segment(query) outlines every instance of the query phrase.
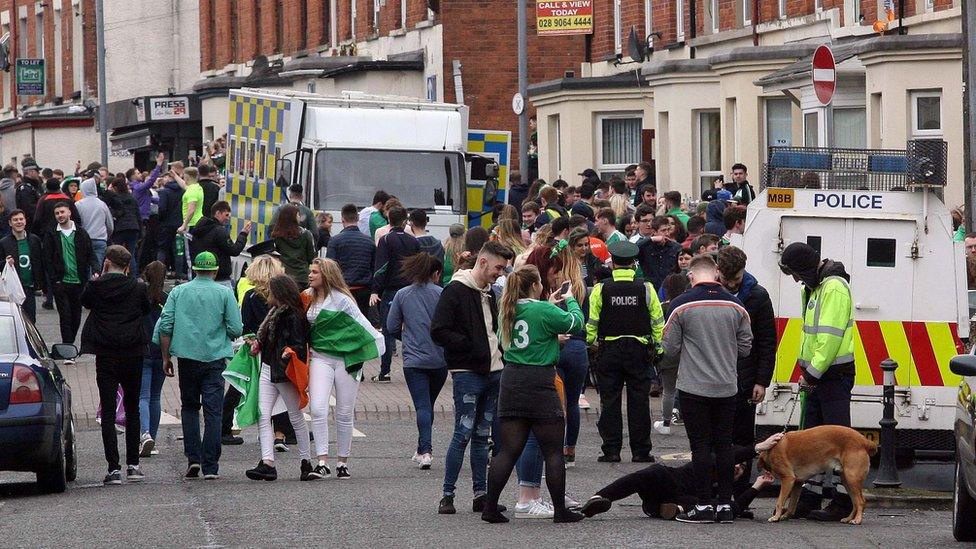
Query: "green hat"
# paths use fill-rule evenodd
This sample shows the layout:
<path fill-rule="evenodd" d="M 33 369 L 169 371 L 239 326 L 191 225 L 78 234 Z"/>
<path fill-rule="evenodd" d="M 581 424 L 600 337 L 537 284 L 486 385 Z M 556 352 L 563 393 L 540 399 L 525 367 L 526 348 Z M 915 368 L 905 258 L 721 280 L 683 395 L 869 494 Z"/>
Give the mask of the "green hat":
<path fill-rule="evenodd" d="M 624 263 L 632 261 L 639 255 L 639 247 L 634 243 L 627 241 L 617 241 L 612 243 L 607 247 L 608 251 L 615 261 L 619 263 Z"/>
<path fill-rule="evenodd" d="M 192 268 L 197 271 L 217 271 L 219 267 L 216 257 L 212 252 L 204 251 L 195 256 Z"/>

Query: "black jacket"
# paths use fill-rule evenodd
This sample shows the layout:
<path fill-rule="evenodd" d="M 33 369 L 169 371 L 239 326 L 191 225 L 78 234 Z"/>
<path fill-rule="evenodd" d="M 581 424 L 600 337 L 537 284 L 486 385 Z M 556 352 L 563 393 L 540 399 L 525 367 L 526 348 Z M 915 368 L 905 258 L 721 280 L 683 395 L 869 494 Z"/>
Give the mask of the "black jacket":
<path fill-rule="evenodd" d="M 218 261 L 218 270 L 216 274 L 216 280 L 229 280 L 232 271 L 231 266 L 231 257 L 238 256 L 246 246 L 248 235 L 242 231 L 239 235 L 236 242 L 231 240 L 228 229 L 213 218 L 204 216 L 189 231 L 192 238 L 190 242 L 191 258 L 204 251 L 208 251 L 214 254 Z"/>
<path fill-rule="evenodd" d="M 150 311 L 146 285 L 132 277 L 122 274 L 110 273 L 90 282 L 81 292 L 81 304 L 90 310 L 81 335 L 81 353 L 88 354 L 135 358 L 145 356 L 147 339 L 144 329 L 144 318 Z"/>
<path fill-rule="evenodd" d="M 143 331 L 147 346 L 146 358 L 151 359 L 162 359 L 160 346 L 151 342 L 154 330 L 166 301 L 168 294 L 163 292 L 163 302 L 159 304 L 155 304 L 149 301 L 149 312 L 143 316 Z"/>
<path fill-rule="evenodd" d="M 24 178 L 18 186 L 15 193 L 16 201 L 16 208 L 24 211 L 27 218 L 27 223 L 28 227 L 32 227 L 34 217 L 37 204 L 40 198 L 40 196 L 36 188 L 29 179 Z M 13 209 L 8 206 L 7 209 Z"/>
<path fill-rule="evenodd" d="M 739 358 L 737 363 L 738 379 L 738 388 L 740 393 L 751 392 L 755 384 L 768 387 L 774 372 L 776 357 L 776 327 L 773 307 L 767 290 L 761 286 L 751 274 L 745 273 L 739 290 L 736 294 L 749 314 L 753 336 L 752 350 L 748 356 Z"/>
<path fill-rule="evenodd" d="M 401 264 L 404 259 L 419 252 L 420 245 L 415 237 L 404 232 L 403 228 L 394 228 L 379 240 L 376 252 L 373 281 L 373 293 L 380 295 L 384 293 L 398 290 L 409 285 L 409 281 L 401 275 Z"/>
<path fill-rule="evenodd" d="M 44 257 L 41 239 L 37 236 L 33 234 L 27 234 L 30 251 L 30 263 L 33 281 L 33 288 L 45 290 L 44 265 Z M 16 264 L 19 260 L 19 255 L 18 242 L 12 234 L 0 239 L 0 249 L 3 255 L 0 260 L 4 260 L 3 266 L 6 266 L 5 257 L 13 257 Z"/>
<path fill-rule="evenodd" d="M 198 181 L 203 190 L 204 197 L 202 207 L 203 205 L 202 214 L 209 217 L 212 213 L 212 206 L 218 201 L 220 189 L 220 185 L 215 180 L 208 178 L 202 178 Z"/>
<path fill-rule="evenodd" d="M 371 287 L 373 278 L 373 263 L 376 251 L 376 247 L 372 239 L 361 232 L 357 226 L 348 226 L 332 237 L 327 248 L 327 257 L 337 262 L 342 272 L 345 281 L 348 286 L 362 286 Z"/>
<path fill-rule="evenodd" d="M 165 185 L 159 192 L 158 207 L 160 226 L 167 227 L 174 229 L 180 227 L 183 221 L 182 212 L 182 196 L 185 191 L 174 181 L 169 181 Z"/>
<path fill-rule="evenodd" d="M 290 347 L 301 361 L 307 362 L 307 348 L 309 341 L 309 325 L 304 315 L 290 308 L 278 317 L 274 332 L 268 334 L 260 341 L 262 362 L 270 366 L 271 383 L 279 383 L 289 381 L 286 372 L 290 359 L 283 359 L 282 355 L 286 347 Z"/>
<path fill-rule="evenodd" d="M 489 374 L 491 366 L 491 351 L 482 308 L 482 292 L 456 280 L 446 286 L 442 292 L 431 322 L 431 339 L 443 348 L 446 361 L 449 369 L 472 371 L 481 374 Z M 488 291 L 488 298 L 492 319 L 492 331 L 498 332 L 498 310 L 494 292 Z"/>
<path fill-rule="evenodd" d="M 241 304 L 241 309 L 243 330 L 242 334 L 256 334 L 261 323 L 267 315 L 270 308 L 264 298 L 252 288 L 248 290 L 245 294 Z"/>
<path fill-rule="evenodd" d="M 60 234 L 57 227 L 44 233 L 43 240 L 44 264 L 52 283 L 57 284 L 61 282 L 65 272 L 65 267 Z M 90 277 L 89 269 L 93 272 L 100 272 L 102 266 L 94 263 L 95 259 L 89 234 L 77 226 L 73 235 L 75 242 L 75 255 L 79 278 L 82 285 L 86 284 Z"/>
<path fill-rule="evenodd" d="M 653 284 L 655 289 L 660 289 L 667 275 L 673 273 L 677 265 L 677 260 L 682 245 L 670 240 L 662 244 L 655 243 L 650 237 L 638 242 L 640 252 L 638 258 L 645 279 Z"/>
<path fill-rule="evenodd" d="M 123 231 L 139 231 L 141 228 L 141 217 L 135 197 L 130 193 L 113 193 L 111 200 L 108 204 L 113 215 L 114 223 L 113 233 L 119 233 Z"/>

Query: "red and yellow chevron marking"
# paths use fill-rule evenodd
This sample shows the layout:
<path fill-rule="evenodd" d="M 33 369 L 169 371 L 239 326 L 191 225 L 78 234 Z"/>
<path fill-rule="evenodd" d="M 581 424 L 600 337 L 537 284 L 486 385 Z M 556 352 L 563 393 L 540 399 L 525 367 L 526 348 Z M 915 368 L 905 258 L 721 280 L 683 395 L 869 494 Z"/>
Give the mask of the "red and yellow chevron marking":
<path fill-rule="evenodd" d="M 899 367 L 895 372 L 897 384 L 905 386 L 957 386 L 962 378 L 949 370 L 949 361 L 953 356 L 964 352 L 964 347 L 957 335 L 957 323 L 944 322 L 861 321 L 856 321 L 854 337 L 855 385 L 882 385 L 883 379 L 880 363 L 889 357 L 898 363 Z M 798 318 L 777 318 L 777 348 L 774 381 L 783 382 L 796 382 L 801 374 L 797 363 L 802 331 L 802 320 Z"/>

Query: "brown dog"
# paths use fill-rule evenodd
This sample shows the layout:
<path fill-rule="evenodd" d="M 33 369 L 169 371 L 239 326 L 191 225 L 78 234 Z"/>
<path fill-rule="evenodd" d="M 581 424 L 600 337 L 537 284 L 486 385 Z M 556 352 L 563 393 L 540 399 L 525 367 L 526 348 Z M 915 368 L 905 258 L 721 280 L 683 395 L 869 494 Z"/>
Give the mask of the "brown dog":
<path fill-rule="evenodd" d="M 769 523 L 784 520 L 793 515 L 797 506 L 802 483 L 817 474 L 831 471 L 840 473 L 842 481 L 853 503 L 853 512 L 840 522 L 852 524 L 861 524 L 865 501 L 862 491 L 862 486 L 870 465 L 869 457 L 876 454 L 878 446 L 854 430 L 845 426 L 826 425 L 800 431 L 788 432 L 771 450 L 760 452 L 758 466 L 770 472 L 781 481 L 781 488 L 774 515 L 769 518 Z"/>

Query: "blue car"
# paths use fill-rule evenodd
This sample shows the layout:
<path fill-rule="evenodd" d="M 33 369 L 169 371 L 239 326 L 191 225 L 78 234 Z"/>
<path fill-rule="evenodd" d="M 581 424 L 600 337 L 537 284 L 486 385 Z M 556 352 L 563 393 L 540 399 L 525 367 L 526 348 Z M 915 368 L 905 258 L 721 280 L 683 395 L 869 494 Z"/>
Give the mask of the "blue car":
<path fill-rule="evenodd" d="M 71 409 L 71 391 L 55 360 L 74 359 L 79 353 L 73 344 L 55 344 L 49 352 L 38 330 L 25 316 L 18 305 L 0 298 L 0 470 L 35 472 L 41 491 L 48 493 L 65 492 L 67 482 L 75 480 L 77 469 L 74 424 Z"/>

